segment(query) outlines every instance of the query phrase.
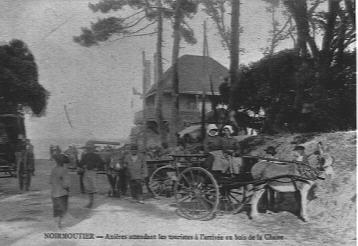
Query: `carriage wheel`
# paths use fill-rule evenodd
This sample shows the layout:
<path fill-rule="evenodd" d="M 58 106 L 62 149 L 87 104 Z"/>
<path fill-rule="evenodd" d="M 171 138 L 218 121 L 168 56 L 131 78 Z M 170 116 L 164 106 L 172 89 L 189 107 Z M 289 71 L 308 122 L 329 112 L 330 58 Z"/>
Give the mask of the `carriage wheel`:
<path fill-rule="evenodd" d="M 171 166 L 164 166 L 155 170 L 152 174 L 149 181 L 149 186 L 151 190 L 155 196 L 164 196 L 169 197 L 173 195 L 174 187 L 177 177 L 175 168 Z"/>
<path fill-rule="evenodd" d="M 247 193 L 246 186 L 239 186 L 241 187 L 233 188 L 226 188 L 221 190 L 220 209 L 224 211 L 225 212 L 233 212 L 237 213 L 238 211 L 242 209 L 247 199 Z"/>
<path fill-rule="evenodd" d="M 204 169 L 200 167 L 189 167 L 182 172 L 179 176 L 178 180 L 175 185 L 175 196 L 179 215 L 180 215 L 188 219 L 199 220 L 204 220 L 211 219 L 217 209 L 219 202 L 219 188 L 217 183 L 214 177 L 211 173 Z"/>

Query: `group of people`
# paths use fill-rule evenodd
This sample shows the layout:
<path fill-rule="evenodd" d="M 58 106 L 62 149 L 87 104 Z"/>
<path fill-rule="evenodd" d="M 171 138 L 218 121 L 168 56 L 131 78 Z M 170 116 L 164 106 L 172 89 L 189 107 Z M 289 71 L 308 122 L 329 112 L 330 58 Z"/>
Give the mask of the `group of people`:
<path fill-rule="evenodd" d="M 106 163 L 96 151 L 94 144 L 88 143 L 85 147 L 80 159 L 77 165 L 80 178 L 80 184 L 82 191 L 88 194 L 88 204 L 84 207 L 92 209 L 94 202 L 94 196 L 96 192 L 96 170 L 98 166 L 105 166 L 109 183 L 111 188 L 111 196 L 118 189 L 121 195 L 126 195 L 127 191 L 127 186 L 129 186 L 133 201 L 139 203 L 143 204 L 143 184 L 146 184 L 149 191 L 148 180 L 148 172 L 145 153 L 140 152 L 137 145 L 130 145 L 130 149 L 120 150 L 114 150 L 110 158 L 109 164 Z M 65 153 L 58 152 L 53 155 L 53 159 L 57 165 L 52 169 L 50 178 L 52 202 L 53 201 L 54 216 L 57 220 L 58 226 L 61 227 L 62 219 L 67 211 L 68 205 L 68 199 L 70 188 L 70 179 L 66 163 L 70 163 L 70 160 Z"/>
<path fill-rule="evenodd" d="M 238 174 L 242 163 L 242 149 L 239 143 L 233 136 L 234 131 L 232 125 L 227 125 L 223 126 L 221 130 L 214 124 L 210 124 L 207 128 L 207 135 L 204 141 L 204 152 L 209 155 L 205 161 L 204 165 L 207 169 L 224 174 L 229 173 L 234 174 Z"/>

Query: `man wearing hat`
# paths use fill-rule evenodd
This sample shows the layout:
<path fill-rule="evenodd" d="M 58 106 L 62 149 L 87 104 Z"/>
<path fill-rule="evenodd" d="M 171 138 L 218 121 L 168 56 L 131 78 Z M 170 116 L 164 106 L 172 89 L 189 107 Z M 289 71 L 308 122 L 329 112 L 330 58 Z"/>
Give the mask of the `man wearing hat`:
<path fill-rule="evenodd" d="M 308 157 L 306 153 L 305 152 L 305 147 L 301 145 L 297 145 L 293 150 L 294 152 L 295 160 L 300 162 L 307 163 L 308 163 Z"/>
<path fill-rule="evenodd" d="M 96 173 L 95 169 L 99 166 L 104 164 L 104 162 L 99 155 L 94 152 L 95 151 L 95 147 L 93 143 L 89 142 L 90 143 L 87 143 L 85 147 L 86 153 L 84 153 L 80 162 L 78 165 L 84 169 L 84 176 L 83 176 L 86 192 L 88 193 L 89 197 L 89 202 L 86 208 L 92 208 L 94 200 L 94 194 L 96 191 L 95 183 L 96 177 Z"/>
<path fill-rule="evenodd" d="M 271 146 L 269 146 L 264 150 L 266 154 L 265 155 L 264 157 L 267 158 L 274 158 L 277 153 L 275 147 Z"/>
<path fill-rule="evenodd" d="M 70 187 L 70 177 L 67 169 L 64 164 L 69 162 L 68 158 L 64 154 L 58 153 L 53 156 L 53 157 L 57 165 L 52 169 L 50 177 L 51 192 L 51 196 L 53 205 L 53 215 L 57 220 L 58 227 L 61 228 L 62 226 L 62 220 L 66 213 L 68 208 L 68 202 Z"/>
<path fill-rule="evenodd" d="M 134 199 L 139 203 L 144 203 L 143 200 L 143 194 L 142 185 L 146 176 L 148 176 L 148 171 L 146 163 L 145 156 L 143 153 L 138 153 L 138 146 L 136 145 L 131 145 L 131 149 L 129 153 L 125 156 L 124 161 L 124 165 L 127 166 L 129 172 L 130 184 L 131 193 L 133 198 Z"/>
<path fill-rule="evenodd" d="M 19 185 L 19 189 L 22 191 L 24 190 L 28 191 L 29 189 L 31 176 L 30 175 L 30 170 L 28 169 L 27 152 L 26 147 L 25 140 L 21 138 L 17 140 L 15 153 L 16 167 L 17 177 Z"/>

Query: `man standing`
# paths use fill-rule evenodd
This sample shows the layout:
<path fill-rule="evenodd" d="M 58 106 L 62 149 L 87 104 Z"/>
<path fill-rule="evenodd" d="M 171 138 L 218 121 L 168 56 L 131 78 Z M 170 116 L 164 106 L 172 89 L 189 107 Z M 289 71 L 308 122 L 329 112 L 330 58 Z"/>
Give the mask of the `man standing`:
<path fill-rule="evenodd" d="M 28 166 L 28 169 L 30 173 L 30 175 L 34 176 L 35 168 L 35 162 L 34 151 L 34 147 L 31 143 L 30 139 L 26 139 L 26 150 Z"/>
<path fill-rule="evenodd" d="M 56 163 L 56 166 L 52 169 L 50 177 L 51 190 L 51 194 L 53 205 L 53 215 L 57 220 L 58 227 L 61 228 L 62 226 L 62 219 L 66 213 L 68 208 L 68 198 L 70 186 L 70 178 L 68 173 L 67 168 L 64 167 L 64 163 L 67 162 L 66 157 L 62 154 L 57 154 L 53 156 Z"/>
<path fill-rule="evenodd" d="M 113 152 L 111 156 L 109 165 L 107 167 L 107 176 L 110 186 L 111 189 L 109 193 L 109 196 L 116 196 L 120 197 L 120 195 L 125 195 L 119 193 L 123 191 L 121 188 L 120 182 L 124 182 L 121 179 L 121 172 L 122 174 L 124 168 L 123 165 L 123 156 L 121 152 L 122 151 L 117 150 Z"/>
<path fill-rule="evenodd" d="M 17 142 L 16 147 L 15 156 L 16 162 L 16 166 L 17 178 L 19 183 L 19 187 L 20 191 L 24 191 L 22 190 L 28 191 L 30 186 L 31 176 L 31 172 L 29 169 L 27 156 L 28 158 L 25 140 L 20 137 Z"/>
<path fill-rule="evenodd" d="M 124 165 L 128 167 L 129 174 L 130 180 L 130 187 L 132 196 L 137 202 L 142 204 L 144 203 L 143 199 L 143 195 L 142 184 L 146 176 L 148 176 L 148 171 L 146 163 L 145 156 L 143 153 L 138 154 L 138 148 L 136 145 L 132 145 L 130 153 L 128 153 L 124 159 Z"/>
<path fill-rule="evenodd" d="M 295 146 L 294 150 L 293 148 L 295 160 L 301 162 L 306 163 L 304 164 L 308 164 L 308 157 L 305 152 L 305 147 L 301 145 L 297 145 L 299 146 Z"/>
<path fill-rule="evenodd" d="M 96 182 L 96 171 L 95 169 L 99 166 L 105 165 L 104 164 L 104 162 L 99 155 L 94 152 L 95 151 L 95 147 L 93 143 L 87 143 L 85 147 L 86 151 L 87 152 L 83 155 L 79 166 L 83 168 L 84 170 L 84 175 L 83 177 L 86 191 L 87 191 L 89 198 L 89 202 L 86 206 L 86 208 L 92 208 L 93 206 L 94 199 L 94 195 L 96 191 L 95 180 Z"/>

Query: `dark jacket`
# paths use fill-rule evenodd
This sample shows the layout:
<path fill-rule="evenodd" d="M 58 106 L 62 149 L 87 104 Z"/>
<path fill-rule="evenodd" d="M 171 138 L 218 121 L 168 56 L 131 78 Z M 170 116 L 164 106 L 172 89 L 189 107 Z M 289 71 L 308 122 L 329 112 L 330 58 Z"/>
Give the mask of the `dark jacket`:
<path fill-rule="evenodd" d="M 127 154 L 124 159 L 124 165 L 128 167 L 130 178 L 131 180 L 142 179 L 146 178 L 148 175 L 148 170 L 146 162 L 145 155 L 143 154 L 139 154 L 137 155 L 137 159 L 134 161 L 131 154 Z"/>
<path fill-rule="evenodd" d="M 79 166 L 88 170 L 92 170 L 104 164 L 104 162 L 98 154 L 91 152 L 87 153 L 85 153 L 82 157 L 81 161 Z"/>
<path fill-rule="evenodd" d="M 238 141 L 235 138 L 231 137 L 222 137 L 221 141 L 222 145 L 222 149 L 224 153 L 233 153 L 240 154 L 240 145 Z"/>
<path fill-rule="evenodd" d="M 204 141 L 204 151 L 208 153 L 214 151 L 223 149 L 222 148 L 222 142 L 220 137 L 218 136 L 213 136 L 215 137 L 210 136 L 206 136 L 205 140 Z"/>

